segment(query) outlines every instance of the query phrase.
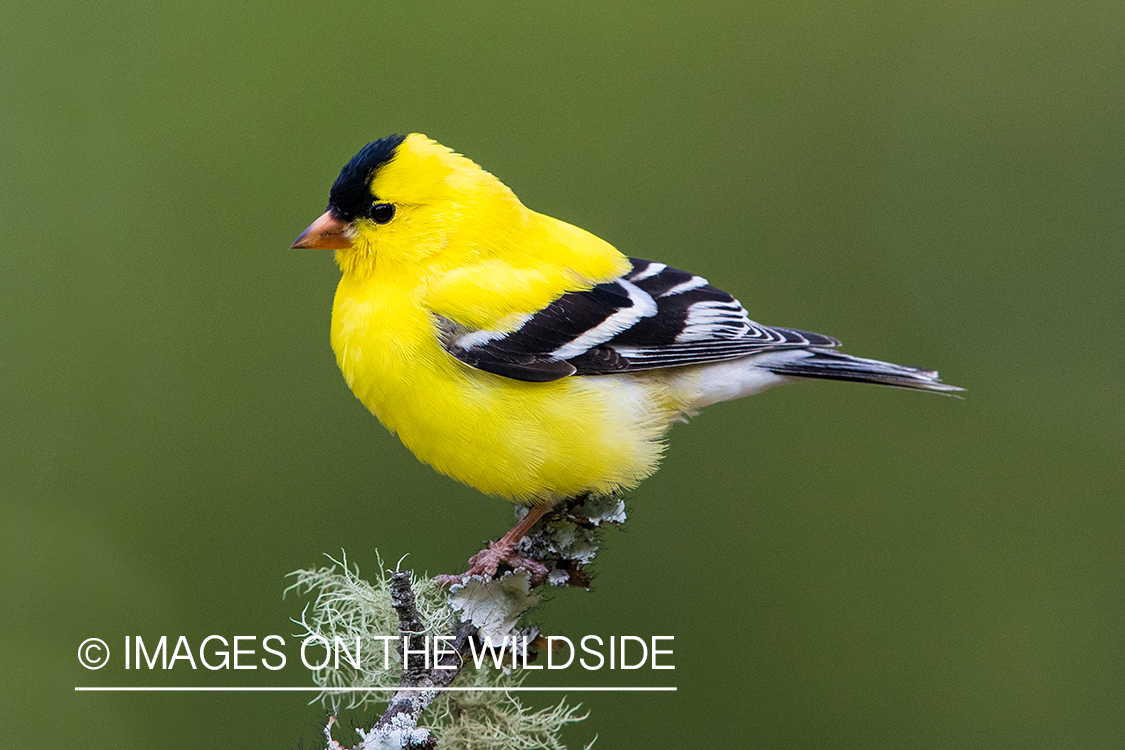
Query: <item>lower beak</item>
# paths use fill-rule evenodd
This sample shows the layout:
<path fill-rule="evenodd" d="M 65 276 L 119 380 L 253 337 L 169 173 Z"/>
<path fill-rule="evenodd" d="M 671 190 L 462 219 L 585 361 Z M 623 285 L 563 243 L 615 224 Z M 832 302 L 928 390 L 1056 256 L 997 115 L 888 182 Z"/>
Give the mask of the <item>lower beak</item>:
<path fill-rule="evenodd" d="M 352 241 L 348 234 L 349 225 L 333 215 L 333 211 L 329 210 L 324 213 L 299 235 L 291 247 L 295 249 L 346 249 L 352 247 Z"/>

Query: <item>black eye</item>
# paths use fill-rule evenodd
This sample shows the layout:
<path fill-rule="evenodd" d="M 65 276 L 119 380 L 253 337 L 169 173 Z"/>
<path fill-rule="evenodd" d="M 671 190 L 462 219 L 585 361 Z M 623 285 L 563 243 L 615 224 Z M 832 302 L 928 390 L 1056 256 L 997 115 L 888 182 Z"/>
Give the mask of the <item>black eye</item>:
<path fill-rule="evenodd" d="M 369 216 L 376 224 L 385 224 L 391 220 L 395 213 L 395 205 L 387 203 L 374 203 L 369 210 Z"/>

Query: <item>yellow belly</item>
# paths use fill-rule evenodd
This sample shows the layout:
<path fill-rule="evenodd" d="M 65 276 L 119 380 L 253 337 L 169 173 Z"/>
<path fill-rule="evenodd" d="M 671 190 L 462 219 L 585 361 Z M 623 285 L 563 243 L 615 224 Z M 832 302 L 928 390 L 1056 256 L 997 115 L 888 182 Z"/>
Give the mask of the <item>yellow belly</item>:
<path fill-rule="evenodd" d="M 571 377 L 548 383 L 525 383 L 474 369 L 446 353 L 435 337 L 431 315 L 407 296 L 399 294 L 374 294 L 370 288 L 344 280 L 338 289 L 333 313 L 332 342 L 341 369 L 353 393 L 421 460 L 442 473 L 485 492 L 524 503 L 632 487 L 655 470 L 663 449 L 662 437 L 680 410 L 660 377 L 615 376 Z"/>

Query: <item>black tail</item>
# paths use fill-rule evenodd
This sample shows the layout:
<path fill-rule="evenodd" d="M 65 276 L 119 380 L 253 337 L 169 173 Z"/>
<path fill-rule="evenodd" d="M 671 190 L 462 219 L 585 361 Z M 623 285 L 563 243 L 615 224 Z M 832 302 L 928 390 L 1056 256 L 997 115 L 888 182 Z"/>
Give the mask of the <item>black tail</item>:
<path fill-rule="evenodd" d="M 941 383 L 938 378 L 938 372 L 853 356 L 827 349 L 809 347 L 808 356 L 780 362 L 763 365 L 776 374 L 801 377 L 869 383 L 905 388 L 939 392 L 954 392 L 964 390 L 952 385 Z"/>

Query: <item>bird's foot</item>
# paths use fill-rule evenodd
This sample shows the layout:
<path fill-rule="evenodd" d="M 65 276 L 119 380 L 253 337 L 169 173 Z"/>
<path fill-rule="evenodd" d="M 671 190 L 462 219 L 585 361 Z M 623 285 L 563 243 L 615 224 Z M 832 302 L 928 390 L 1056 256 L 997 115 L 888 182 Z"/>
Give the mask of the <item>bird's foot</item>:
<path fill-rule="evenodd" d="M 470 569 L 465 574 L 435 576 L 434 581 L 440 586 L 447 586 L 457 583 L 464 583 L 469 577 L 480 576 L 487 580 L 495 578 L 500 565 L 506 565 L 513 570 L 527 570 L 530 574 L 532 587 L 541 585 L 547 581 L 548 568 L 541 562 L 518 555 L 515 550 L 518 543 L 528 532 L 552 507 L 553 503 L 543 503 L 531 507 L 513 528 L 499 540 L 469 559 Z"/>
<path fill-rule="evenodd" d="M 547 580 L 549 570 L 543 563 L 520 555 L 515 551 L 515 544 L 505 544 L 501 541 L 490 545 L 488 549 L 482 550 L 469 559 L 469 569 L 466 573 L 458 575 L 436 575 L 433 580 L 441 587 L 465 583 L 470 577 L 479 576 L 487 580 L 495 578 L 501 565 L 505 565 L 514 571 L 525 570 L 530 574 L 530 583 L 532 587 L 544 584 Z"/>

